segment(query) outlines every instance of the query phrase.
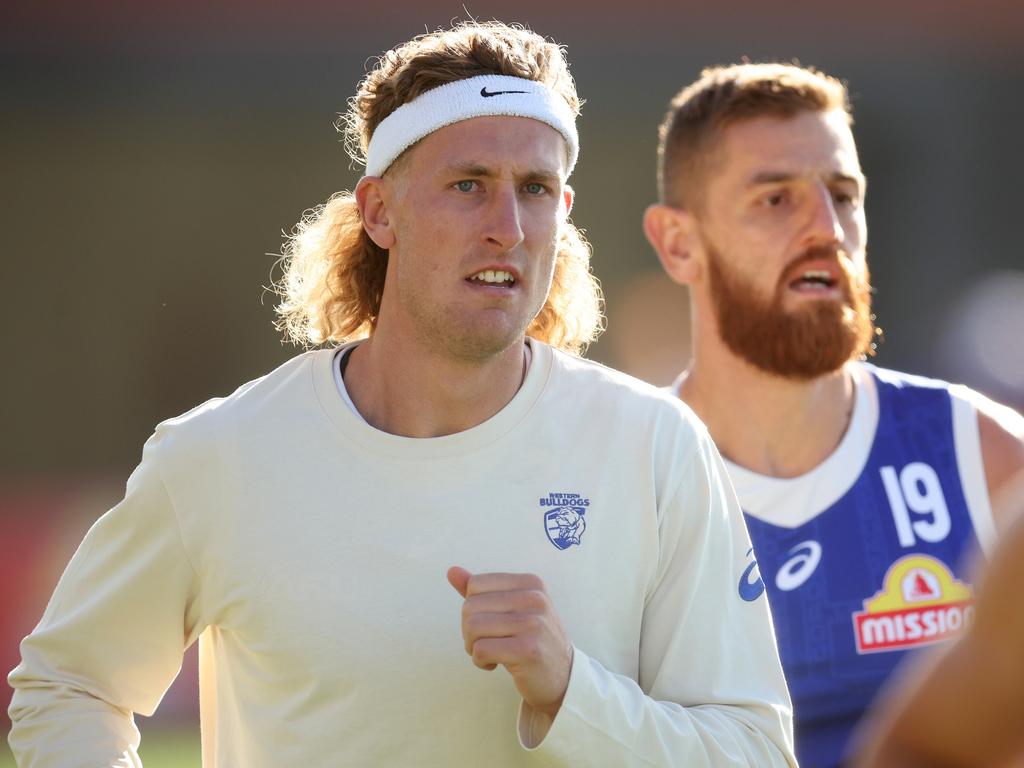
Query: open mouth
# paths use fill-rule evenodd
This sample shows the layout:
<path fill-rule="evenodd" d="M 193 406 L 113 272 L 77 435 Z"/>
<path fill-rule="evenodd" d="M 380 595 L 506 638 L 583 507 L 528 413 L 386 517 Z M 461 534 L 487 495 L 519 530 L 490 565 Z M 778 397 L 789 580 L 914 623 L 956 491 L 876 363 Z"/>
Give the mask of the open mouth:
<path fill-rule="evenodd" d="M 516 282 L 515 278 L 510 272 L 503 270 L 483 270 L 465 279 L 472 284 L 499 287 L 510 287 L 514 286 Z"/>
<path fill-rule="evenodd" d="M 789 287 L 801 291 L 822 291 L 834 288 L 838 285 L 838 281 L 829 270 L 806 270 L 794 280 L 789 283 Z"/>

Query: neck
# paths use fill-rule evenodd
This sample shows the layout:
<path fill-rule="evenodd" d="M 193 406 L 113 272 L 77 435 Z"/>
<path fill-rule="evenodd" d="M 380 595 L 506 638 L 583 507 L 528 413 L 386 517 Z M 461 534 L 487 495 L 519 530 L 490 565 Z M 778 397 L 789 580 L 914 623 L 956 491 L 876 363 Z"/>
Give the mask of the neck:
<path fill-rule="evenodd" d="M 443 436 L 467 430 L 492 417 L 508 404 L 517 392 L 525 376 L 524 346 L 522 341 L 483 361 L 456 359 L 437 350 L 428 350 L 375 334 L 350 353 L 350 360 L 345 373 L 345 386 L 356 408 L 366 421 L 377 429 L 400 436 L 423 438 Z"/>
<path fill-rule="evenodd" d="M 722 455 L 734 463 L 760 474 L 776 477 L 795 477 L 812 470 L 834 451 L 848 427 L 855 396 L 852 377 L 845 368 L 810 380 L 794 380 L 766 373 L 737 357 L 716 340 L 713 344 L 695 345 L 692 365 L 683 375 L 680 395 L 706 424 Z"/>

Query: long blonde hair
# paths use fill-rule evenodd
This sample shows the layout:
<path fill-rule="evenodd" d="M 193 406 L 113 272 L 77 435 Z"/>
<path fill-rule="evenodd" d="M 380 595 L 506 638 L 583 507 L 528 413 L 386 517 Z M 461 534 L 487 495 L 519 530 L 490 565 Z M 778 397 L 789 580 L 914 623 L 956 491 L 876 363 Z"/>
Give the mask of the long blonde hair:
<path fill-rule="evenodd" d="M 277 326 L 289 341 L 302 345 L 338 342 L 370 335 L 378 319 L 389 253 L 375 244 L 365 232 L 354 195 L 346 190 L 333 195 L 326 203 L 306 213 L 286 241 L 281 259 L 284 275 L 274 286 L 280 297 Z M 364 163 L 369 140 L 377 126 L 390 113 L 423 92 L 446 83 L 483 74 L 511 75 L 542 82 L 565 98 L 574 113 L 579 114 L 580 103 L 561 47 L 528 30 L 499 23 L 466 22 L 448 30 L 426 34 L 386 52 L 363 80 L 339 126 L 345 133 L 345 147 L 355 161 Z M 574 224 L 566 221 L 558 247 L 553 281 L 545 304 L 527 329 L 527 335 L 572 353 L 581 354 L 602 330 L 600 285 L 590 271 L 590 247 Z"/>

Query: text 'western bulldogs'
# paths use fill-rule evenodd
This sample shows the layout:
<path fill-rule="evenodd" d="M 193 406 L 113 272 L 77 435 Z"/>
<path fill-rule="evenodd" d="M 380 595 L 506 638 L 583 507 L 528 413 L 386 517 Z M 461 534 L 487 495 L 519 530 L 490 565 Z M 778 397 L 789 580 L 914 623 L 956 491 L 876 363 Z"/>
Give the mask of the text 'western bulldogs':
<path fill-rule="evenodd" d="M 590 505 L 590 500 L 581 496 L 579 493 L 549 493 L 547 498 L 540 498 L 539 502 L 540 506 L 575 506 L 586 507 Z"/>

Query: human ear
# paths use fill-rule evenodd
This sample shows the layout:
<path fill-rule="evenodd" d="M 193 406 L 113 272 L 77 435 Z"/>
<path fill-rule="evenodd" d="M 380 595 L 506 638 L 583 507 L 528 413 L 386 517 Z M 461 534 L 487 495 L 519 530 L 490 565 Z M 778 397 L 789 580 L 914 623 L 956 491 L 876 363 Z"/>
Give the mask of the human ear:
<path fill-rule="evenodd" d="M 389 216 L 388 203 L 389 197 L 386 180 L 380 177 L 364 176 L 357 185 L 354 193 L 364 228 L 371 239 L 377 246 L 385 250 L 392 248 L 396 241 L 394 230 Z"/>
<path fill-rule="evenodd" d="M 568 216 L 571 212 L 574 201 L 575 193 L 572 187 L 566 184 L 563 190 L 563 197 L 565 205 L 565 215 Z"/>
<path fill-rule="evenodd" d="M 672 280 L 680 284 L 687 285 L 693 283 L 699 272 L 693 246 L 695 231 L 693 216 L 687 210 L 662 204 L 652 204 L 646 209 L 643 219 L 644 233 L 656 252 L 663 267 Z"/>

